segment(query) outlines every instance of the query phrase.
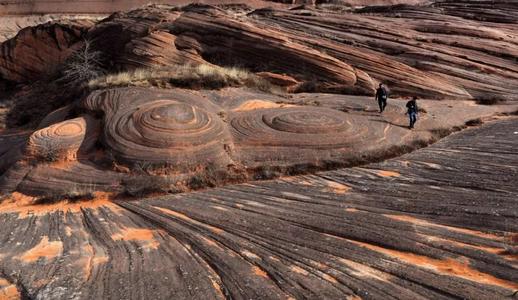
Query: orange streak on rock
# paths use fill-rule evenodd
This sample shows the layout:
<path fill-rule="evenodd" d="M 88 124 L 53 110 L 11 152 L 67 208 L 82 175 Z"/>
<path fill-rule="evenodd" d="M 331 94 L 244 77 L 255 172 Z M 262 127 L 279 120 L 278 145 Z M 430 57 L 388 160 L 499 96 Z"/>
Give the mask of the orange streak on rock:
<path fill-rule="evenodd" d="M 0 300 L 16 300 L 21 299 L 21 295 L 16 286 L 12 284 L 10 284 L 6 281 L 7 285 L 2 285 L 4 284 L 0 283 Z"/>
<path fill-rule="evenodd" d="M 352 273 L 356 276 L 364 278 L 370 278 L 386 282 L 390 280 L 390 275 L 387 274 L 366 265 L 349 260 L 343 258 L 339 258 L 339 261 L 353 270 L 354 271 Z"/>
<path fill-rule="evenodd" d="M 86 244 L 88 245 L 84 246 L 83 250 L 86 254 L 86 261 L 85 265 L 84 270 L 85 279 L 87 280 L 91 276 L 93 268 L 98 265 L 101 264 L 105 263 L 109 261 L 109 257 L 108 257 L 104 255 L 99 255 L 90 244 Z"/>
<path fill-rule="evenodd" d="M 383 216 L 396 220 L 416 224 L 416 225 L 427 226 L 438 227 L 465 234 L 473 235 L 489 239 L 502 241 L 503 238 L 495 235 L 474 230 L 467 229 L 438 224 L 427 221 L 410 216 L 404 215 L 394 215 L 386 214 Z"/>
<path fill-rule="evenodd" d="M 159 245 L 159 242 L 155 240 L 154 235 L 154 231 L 149 229 L 125 228 L 120 232 L 112 235 L 111 238 L 115 241 L 136 241 L 145 242 L 144 247 L 149 249 L 157 249 Z"/>
<path fill-rule="evenodd" d="M 227 211 L 229 210 L 225 208 L 220 206 L 212 206 L 213 208 L 219 210 L 223 211 Z"/>
<path fill-rule="evenodd" d="M 189 217 L 184 214 L 165 208 L 157 207 L 153 207 L 167 214 L 174 216 L 183 220 L 188 221 L 192 223 L 195 223 L 204 227 L 210 230 L 215 233 L 220 234 L 224 232 L 224 230 L 223 229 L 199 222 Z"/>
<path fill-rule="evenodd" d="M 269 260 L 270 259 L 274 261 L 279 262 L 281 261 L 277 258 L 273 256 L 269 256 Z"/>
<path fill-rule="evenodd" d="M 269 279 L 269 277 L 267 273 L 259 267 L 257 266 L 253 266 L 252 269 L 253 273 L 258 276 Z"/>
<path fill-rule="evenodd" d="M 350 212 L 359 212 L 359 210 L 355 208 L 346 208 L 345 211 Z"/>
<path fill-rule="evenodd" d="M 283 105 L 275 103 L 270 101 L 263 100 L 259 100 L 253 99 L 255 100 L 250 100 L 245 102 L 238 107 L 232 110 L 235 111 L 248 111 L 257 109 L 278 108 L 283 107 Z M 294 105 L 290 105 L 288 106 L 292 106 Z"/>
<path fill-rule="evenodd" d="M 157 207 L 153 207 L 167 214 L 169 214 L 176 217 L 187 221 L 191 221 L 195 222 L 196 221 L 192 219 L 184 214 L 178 212 L 165 208 Z"/>
<path fill-rule="evenodd" d="M 297 266 L 292 266 L 290 269 L 294 272 L 299 274 L 306 275 L 304 276 L 308 275 L 308 272 L 305 270 Z"/>
<path fill-rule="evenodd" d="M 112 239 L 115 240 L 145 240 L 145 241 L 153 239 L 153 233 L 150 229 L 146 229 L 126 228 L 120 233 L 113 235 L 112 234 Z"/>
<path fill-rule="evenodd" d="M 428 236 L 420 235 L 425 239 L 426 239 L 430 241 L 435 241 L 453 245 L 464 248 L 471 248 L 480 250 L 491 253 L 496 254 L 500 253 L 503 250 L 500 248 L 483 246 L 473 245 L 453 240 L 445 239 L 438 237 L 432 236 Z"/>
<path fill-rule="evenodd" d="M 338 283 L 338 281 L 336 280 L 337 279 L 327 274 L 323 274 L 322 277 L 327 281 L 333 283 Z"/>
<path fill-rule="evenodd" d="M 48 237 L 44 236 L 38 245 L 26 252 L 22 255 L 17 258 L 24 260 L 22 261 L 31 263 L 35 261 L 42 257 L 48 260 L 56 257 L 61 255 L 63 250 L 63 246 L 61 241 L 55 241 L 49 242 Z"/>
<path fill-rule="evenodd" d="M 378 175 L 382 177 L 400 177 L 400 174 L 396 172 L 392 171 L 381 170 L 377 172 Z"/>
<path fill-rule="evenodd" d="M 494 285 L 513 290 L 518 289 L 518 283 L 509 282 L 509 281 L 498 278 L 490 274 L 484 273 L 470 267 L 468 258 L 464 258 L 463 261 L 459 261 L 452 258 L 440 259 L 436 259 L 425 256 L 415 254 L 381 247 L 374 245 L 356 241 L 350 241 L 365 248 L 393 257 L 394 257 L 403 262 L 421 267 L 432 270 L 440 274 L 458 277 L 472 281 L 490 285 Z"/>
<path fill-rule="evenodd" d="M 222 229 L 209 225 L 207 225 L 207 229 L 208 228 L 213 232 L 217 234 L 222 234 L 224 231 Z"/>
<path fill-rule="evenodd" d="M 243 250 L 242 252 L 241 250 L 241 254 L 250 258 L 256 259 L 257 260 L 261 260 L 261 258 L 254 253 L 251 252 L 247 250 Z"/>
<path fill-rule="evenodd" d="M 49 204 L 33 204 L 37 199 L 34 197 L 29 196 L 16 192 L 11 194 L 10 198 L 3 201 L 0 205 L 0 213 L 18 213 L 20 218 L 25 218 L 32 215 L 40 216 L 59 211 L 68 212 L 80 212 L 82 208 L 89 208 L 93 209 L 105 206 L 117 212 L 121 209 L 109 200 L 109 193 L 97 192 L 93 194 L 97 197 L 91 200 L 69 202 L 67 200 L 60 202 Z"/>
<path fill-rule="evenodd" d="M 349 186 L 335 182 L 329 180 L 327 184 L 329 189 L 333 192 L 337 194 L 343 194 L 347 193 L 351 189 Z"/>
<path fill-rule="evenodd" d="M 220 285 L 220 284 L 213 279 L 212 278 L 210 279 L 213 286 L 217 293 L 218 299 L 225 299 L 225 297 Z"/>

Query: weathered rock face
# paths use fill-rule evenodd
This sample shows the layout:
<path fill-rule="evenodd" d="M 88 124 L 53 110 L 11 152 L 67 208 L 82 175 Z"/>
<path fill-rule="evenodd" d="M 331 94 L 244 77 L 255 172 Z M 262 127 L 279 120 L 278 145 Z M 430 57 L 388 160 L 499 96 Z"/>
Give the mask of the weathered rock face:
<path fill-rule="evenodd" d="M 276 74 L 293 78 L 297 82 L 289 91 L 326 91 L 349 94 L 372 94 L 378 81 L 388 83 L 393 96 L 416 96 L 439 99 L 446 98 L 492 100 L 514 100 L 518 86 L 517 51 L 518 36 L 510 23 L 513 18 L 503 18 L 499 24 L 494 13 L 488 12 L 488 7 L 465 0 L 463 9 L 454 10 L 455 4 L 445 1 L 429 4 L 416 6 L 405 5 L 370 7 L 357 10 L 353 13 L 337 12 L 324 6 L 317 9 L 306 6 L 290 10 L 274 9 L 254 9 L 244 6 L 230 8 L 226 6 L 192 5 L 180 9 L 170 7 L 152 6 L 125 13 L 117 13 L 100 22 L 85 35 L 84 28 L 71 27 L 68 31 L 57 25 L 53 28 L 48 25 L 25 30 L 18 38 L 3 44 L 0 59 L 0 71 L 4 78 L 15 81 L 33 78 L 45 69 L 54 68 L 74 48 L 79 37 L 90 38 L 105 55 L 108 69 L 112 71 L 204 62 L 220 65 L 241 66 L 255 72 Z M 494 4 L 498 12 L 506 11 L 511 16 L 518 12 L 515 2 L 499 1 Z M 53 57 L 40 59 L 32 54 L 39 43 L 50 49 L 44 51 Z M 63 33 L 63 38 L 49 42 L 52 29 Z M 12 59 L 13 55 L 31 58 L 24 61 Z M 480 21 L 485 14 L 487 19 L 495 22 Z M 481 17 L 473 19 L 474 11 Z"/>
<path fill-rule="evenodd" d="M 99 48 L 106 53 L 117 68 L 128 69 L 140 67 L 157 67 L 169 65 L 208 62 L 219 65 L 241 66 L 256 72 L 276 70 L 291 76 L 300 82 L 311 81 L 318 83 L 321 90 L 331 87 L 354 87 L 361 93 L 373 93 L 374 83 L 366 73 L 361 80 L 357 80 L 357 71 L 346 63 L 307 46 L 293 43 L 286 37 L 273 30 L 265 30 L 234 18 L 230 13 L 216 7 L 197 5 L 191 5 L 182 11 L 153 8 L 138 10 L 125 14 L 114 15 L 96 26 L 89 34 L 89 38 L 95 41 Z"/>
<path fill-rule="evenodd" d="M 307 81 L 314 80 L 318 82 L 324 82 L 329 85 L 343 85 L 350 86 L 355 85 L 357 81 L 354 69 L 349 65 L 333 57 L 300 44 L 292 43 L 288 37 L 274 30 L 265 29 L 258 26 L 253 26 L 244 22 L 230 18 L 228 14 L 212 9 L 206 9 L 194 7 L 181 15 L 171 26 L 171 31 L 180 37 L 187 36 L 197 41 L 200 45 L 200 55 L 210 62 L 217 64 L 230 65 L 241 65 L 251 70 L 258 71 L 280 70 L 298 79 Z"/>
<path fill-rule="evenodd" d="M 508 251 L 516 247 L 511 238 L 518 230 L 517 179 L 518 159 L 516 155 L 518 123 L 515 119 L 454 135 L 430 147 L 399 158 L 362 167 L 232 186 L 193 193 L 150 198 L 145 200 L 110 202 L 103 198 L 93 201 L 32 206 L 26 198 L 19 195 L 0 203 L 0 247 L 2 275 L 0 279 L 0 295 L 22 295 L 32 298 L 58 298 L 71 296 L 81 299 L 120 297 L 127 299 L 140 299 L 141 295 L 155 299 L 284 299 L 288 298 L 369 299 L 508 299 L 518 288 L 517 256 Z"/>
<path fill-rule="evenodd" d="M 76 50 L 81 47 L 83 40 L 81 39 L 93 22 L 86 20 L 68 22 L 70 24 L 50 23 L 26 28 L 22 30 L 13 38 L 2 43 L 0 47 L 0 77 L 7 80 L 17 82 L 24 82 L 41 79 L 42 76 L 50 74 L 59 66 Z"/>
<path fill-rule="evenodd" d="M 293 11 L 273 10 L 255 13 L 258 23 L 266 23 L 280 31 L 290 33 L 290 39 L 323 51 L 369 74 L 371 78 L 387 82 L 394 94 L 417 94 L 423 97 L 446 98 L 482 98 L 495 97 L 505 99 L 515 99 L 514 89 L 518 86 L 516 63 L 517 32 L 504 23 L 481 23 L 460 17 L 449 15 L 447 11 L 431 6 L 395 6 L 361 10 L 356 14 L 348 14 L 345 19 L 342 15 L 317 10 Z M 518 11 L 517 5 L 508 5 L 511 14 Z M 483 15 L 484 8 L 472 6 L 472 10 L 477 10 Z M 470 18 L 470 14 L 466 13 L 466 18 Z"/>
<path fill-rule="evenodd" d="M 449 15 L 457 16 L 474 20 L 488 22 L 516 24 L 518 23 L 518 14 L 516 1 L 508 0 L 488 2 L 489 1 L 477 1 L 471 0 L 457 1 L 447 0 L 445 1 L 438 1 L 432 5 L 432 6 L 440 9 Z"/>

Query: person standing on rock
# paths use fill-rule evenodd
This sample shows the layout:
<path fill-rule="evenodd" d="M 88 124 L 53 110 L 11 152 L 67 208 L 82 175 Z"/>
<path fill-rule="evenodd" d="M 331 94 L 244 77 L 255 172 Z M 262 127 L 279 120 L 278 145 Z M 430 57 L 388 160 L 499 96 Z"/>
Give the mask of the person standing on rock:
<path fill-rule="evenodd" d="M 379 86 L 379 87 L 376 91 L 376 95 L 375 97 L 378 102 L 380 110 L 380 112 L 381 114 L 384 110 L 387 104 L 388 94 L 386 89 L 383 84 L 384 83 L 380 83 Z"/>
<path fill-rule="evenodd" d="M 417 120 L 418 108 L 416 100 L 417 100 L 417 97 L 413 96 L 412 100 L 408 101 L 406 105 L 407 109 L 407 113 L 409 117 L 409 123 L 410 121 L 409 128 L 409 129 L 413 129 L 415 124 Z"/>

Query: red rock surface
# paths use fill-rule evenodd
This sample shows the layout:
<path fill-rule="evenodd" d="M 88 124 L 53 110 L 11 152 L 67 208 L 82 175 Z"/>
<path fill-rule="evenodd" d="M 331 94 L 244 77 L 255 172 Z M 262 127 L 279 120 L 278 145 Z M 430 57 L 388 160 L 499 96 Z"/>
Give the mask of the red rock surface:
<path fill-rule="evenodd" d="M 514 2 L 501 1 L 494 4 L 497 10 L 487 13 L 488 7 L 465 1 L 463 9 L 453 10 L 454 3 L 446 2 L 417 6 L 402 5 L 383 7 L 367 7 L 351 13 L 334 11 L 328 8 L 300 7 L 292 10 L 266 9 L 254 10 L 245 6 L 221 7 L 202 5 L 191 5 L 179 10 L 157 6 L 145 8 L 126 13 L 117 13 L 97 24 L 85 37 L 94 40 L 98 49 L 104 52 L 111 70 L 166 66 L 174 64 L 208 62 L 219 65 L 241 66 L 255 72 L 267 72 L 290 76 L 301 83 L 291 91 L 328 91 L 350 94 L 372 94 L 378 81 L 387 82 L 393 96 L 418 96 L 437 99 L 452 98 L 491 101 L 517 99 L 518 71 L 516 64 L 518 36 L 510 23 L 513 18 L 503 18 L 501 23 L 479 20 L 486 14 L 489 19 L 497 12 L 507 9 L 508 15 L 515 15 L 518 10 Z M 23 35 L 2 45 L 4 56 L 0 58 L 1 73 L 5 79 L 17 81 L 39 74 L 45 66 L 56 64 L 61 59 L 43 59 L 49 62 L 12 60 L 10 54 L 19 52 L 29 56 L 31 46 L 41 43 L 47 44 L 47 34 L 39 38 L 36 29 L 25 30 Z M 68 52 L 65 47 L 51 52 L 53 57 L 66 57 Z M 27 45 L 28 50 L 21 50 L 14 45 Z M 482 17 L 473 20 L 473 12 L 477 12 Z M 62 30 L 58 25 L 54 25 L 58 31 Z M 55 30 L 46 25 L 47 30 Z"/>
<path fill-rule="evenodd" d="M 23 29 L 13 38 L 2 43 L 0 47 L 0 77 L 8 81 L 23 82 L 40 79 L 45 76 L 51 74 L 53 70 L 65 61 L 70 55 L 74 51 L 80 48 L 82 44 L 82 38 L 89 27 L 93 25 L 92 21 L 84 20 L 82 21 L 73 21 L 68 24 L 52 23 L 48 23 L 34 27 L 30 27 Z"/>
<path fill-rule="evenodd" d="M 419 119 L 420 131 L 408 131 L 403 100 L 393 100 L 382 117 L 377 112 L 376 103 L 371 98 L 315 94 L 299 94 L 290 99 L 241 89 L 229 89 L 218 91 L 197 91 L 177 89 L 133 88 L 116 88 L 95 91 L 80 101 L 57 111 L 41 122 L 39 129 L 5 136 L 0 151 L 1 190 L 42 197 L 69 197 L 101 191 L 106 192 L 135 194 L 156 191 L 182 191 L 252 179 L 271 178 L 284 174 L 305 173 L 317 170 L 358 164 L 400 153 L 436 140 L 440 132 L 463 126 L 465 122 L 482 117 L 488 117 L 498 112 L 509 113 L 516 111 L 518 107 L 512 105 L 487 107 L 457 101 L 435 102 L 424 101 L 421 105 L 426 111 Z M 76 118 L 70 118 L 77 111 L 84 113 Z"/>
<path fill-rule="evenodd" d="M 8 115 L 20 114 L 12 128 L 0 134 L 0 298 L 73 299 L 303 299 L 307 298 L 350 299 L 469 299 L 512 298 L 518 288 L 517 256 L 517 119 L 517 88 L 515 2 L 507 1 L 442 1 L 419 6 L 366 7 L 358 10 L 332 5 L 256 10 L 245 5 L 221 6 L 191 5 L 181 9 L 156 5 L 113 15 L 97 24 L 48 24 L 26 29 L 0 47 L 1 86 L 12 89 L 14 107 Z M 167 84 L 151 87 L 107 87 L 65 86 L 43 76 L 58 69 L 84 38 L 92 39 L 94 48 L 102 52 L 107 73 L 144 68 L 159 68 L 136 74 L 158 73 L 171 66 L 199 63 L 241 67 L 287 88 L 292 94 L 269 94 L 242 87 L 187 91 Z M 408 131 L 405 103 L 398 95 L 422 96 L 417 127 Z M 392 93 L 386 111 L 381 115 L 371 94 L 378 81 L 387 82 Z M 453 131 L 495 120 L 480 128 L 472 128 L 436 142 Z M 493 102 L 498 99 L 510 101 L 495 106 L 478 105 L 472 99 Z M 126 72 L 113 77 L 125 81 Z M 209 74 L 223 68 L 208 68 Z"/>
<path fill-rule="evenodd" d="M 394 159 L 361 167 L 231 186 L 192 193 L 149 198 L 136 201 L 109 201 L 102 194 L 95 200 L 33 205 L 29 197 L 17 193 L 0 203 L 0 256 L 1 262 L 0 297 L 58 298 L 191 299 L 277 299 L 295 298 L 364 299 L 511 299 L 518 288 L 517 256 L 506 252 L 513 246 L 506 237 L 518 231 L 517 185 L 518 161 L 515 150 L 518 144 L 513 132 L 518 131 L 518 123 L 515 118 L 451 136 L 431 147 Z"/>
<path fill-rule="evenodd" d="M 42 24 L 50 22 L 54 22 L 65 23 L 72 20 L 98 20 L 106 16 L 100 15 L 91 15 L 63 14 L 46 14 L 44 15 L 18 15 L 0 16 L 0 43 L 15 36 L 18 32 L 24 28 L 32 26 L 36 26 Z"/>

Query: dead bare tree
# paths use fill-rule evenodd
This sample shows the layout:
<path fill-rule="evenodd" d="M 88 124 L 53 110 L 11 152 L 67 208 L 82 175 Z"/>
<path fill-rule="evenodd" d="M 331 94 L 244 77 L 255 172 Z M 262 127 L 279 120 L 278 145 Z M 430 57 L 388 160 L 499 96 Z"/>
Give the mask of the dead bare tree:
<path fill-rule="evenodd" d="M 88 40 L 85 40 L 81 48 L 72 54 L 65 64 L 60 81 L 64 82 L 67 85 L 82 85 L 93 79 L 98 77 L 104 74 L 104 70 L 102 68 L 102 52 L 95 50 L 92 46 L 92 42 Z"/>

